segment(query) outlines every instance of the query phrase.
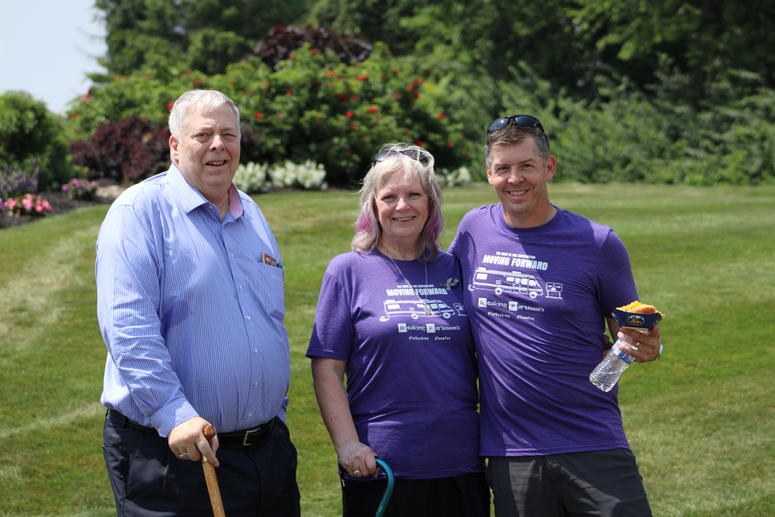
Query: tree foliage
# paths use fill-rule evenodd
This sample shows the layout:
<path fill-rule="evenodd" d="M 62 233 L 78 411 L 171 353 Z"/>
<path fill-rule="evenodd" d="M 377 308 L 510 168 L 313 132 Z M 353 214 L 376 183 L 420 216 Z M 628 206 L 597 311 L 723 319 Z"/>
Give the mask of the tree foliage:
<path fill-rule="evenodd" d="M 286 0 L 279 2 L 268 0 L 95 0 L 95 7 L 101 11 L 106 28 L 107 57 L 103 61 L 109 77 L 95 75 L 95 79 L 106 79 L 113 75 L 130 75 L 138 71 L 154 72 L 171 65 L 184 69 L 196 69 L 208 74 L 222 73 L 228 64 L 240 59 L 254 50 L 267 31 L 275 25 L 291 23 L 303 15 L 307 0 Z"/>

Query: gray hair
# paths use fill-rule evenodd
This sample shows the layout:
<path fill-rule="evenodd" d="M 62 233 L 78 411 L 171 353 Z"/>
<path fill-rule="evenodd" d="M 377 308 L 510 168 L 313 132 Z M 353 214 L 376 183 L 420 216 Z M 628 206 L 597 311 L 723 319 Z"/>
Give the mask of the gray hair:
<path fill-rule="evenodd" d="M 439 251 L 438 239 L 443 228 L 443 222 L 441 214 L 441 190 L 434 173 L 434 158 L 429 152 L 420 147 L 403 143 L 390 143 L 382 146 L 377 154 L 388 153 L 384 159 L 373 164 L 365 176 L 360 191 L 360 212 L 355 224 L 356 232 L 350 245 L 354 251 L 373 251 L 379 244 L 382 234 L 382 229 L 376 214 L 376 194 L 394 174 L 401 174 L 406 178 L 418 177 L 429 200 L 428 218 L 422 231 L 421 238 L 422 248 L 420 255 L 421 259 L 430 261 L 435 259 Z M 411 157 L 412 153 L 423 158 L 424 163 Z"/>
<path fill-rule="evenodd" d="M 487 166 L 490 166 L 492 162 L 492 147 L 502 145 L 507 146 L 518 145 L 527 138 L 532 138 L 534 142 L 539 155 L 546 162 L 550 155 L 550 151 L 548 139 L 541 129 L 533 127 L 520 127 L 513 124 L 507 124 L 505 127 L 487 134 L 485 148 L 485 161 Z"/>
<path fill-rule="evenodd" d="M 208 109 L 215 109 L 225 104 L 231 108 L 235 116 L 237 133 L 240 135 L 240 115 L 239 110 L 236 105 L 231 99 L 221 92 L 216 90 L 189 90 L 181 95 L 175 102 L 170 112 L 168 122 L 170 134 L 176 138 L 181 138 L 180 132 L 184 126 L 188 115 L 192 107 L 196 107 Z"/>

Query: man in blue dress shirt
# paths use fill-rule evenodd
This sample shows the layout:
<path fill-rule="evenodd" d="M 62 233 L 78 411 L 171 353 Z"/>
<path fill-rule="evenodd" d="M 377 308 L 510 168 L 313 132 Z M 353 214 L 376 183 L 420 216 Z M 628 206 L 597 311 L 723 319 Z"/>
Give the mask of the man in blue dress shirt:
<path fill-rule="evenodd" d="M 200 462 L 203 457 L 216 466 L 227 515 L 280 516 L 299 516 L 299 494 L 296 482 L 296 452 L 284 422 L 290 371 L 289 348 L 285 327 L 282 260 L 273 234 L 258 205 L 231 184 L 240 158 L 239 110 L 229 98 L 217 91 L 192 90 L 181 95 L 169 114 L 171 164 L 170 169 L 126 190 L 112 205 L 98 233 L 96 269 L 99 325 L 108 350 L 101 401 L 108 409 L 104 430 L 104 454 L 119 516 L 212 515 Z M 219 431 L 209 442 L 202 431 L 209 422 Z"/>

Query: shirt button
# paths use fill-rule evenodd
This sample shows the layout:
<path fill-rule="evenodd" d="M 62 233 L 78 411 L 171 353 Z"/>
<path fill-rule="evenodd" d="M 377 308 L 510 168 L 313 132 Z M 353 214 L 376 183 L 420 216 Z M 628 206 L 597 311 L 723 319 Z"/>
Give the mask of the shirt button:
<path fill-rule="evenodd" d="M 251 417 L 253 416 L 253 413 L 247 413 L 249 414 L 246 416 Z"/>
<path fill-rule="evenodd" d="M 231 259 L 232 257 L 232 260 L 235 256 L 234 253 L 230 252 L 229 255 Z"/>
<path fill-rule="evenodd" d="M 252 316 L 248 315 L 247 317 L 246 315 L 246 319 L 250 321 L 251 319 L 252 321 Z"/>
<path fill-rule="evenodd" d="M 254 348 L 254 353 L 258 353 L 259 351 L 259 349 L 258 348 Z"/>
<path fill-rule="evenodd" d="M 258 382 L 254 382 L 253 385 L 254 387 L 258 387 L 259 382 L 258 384 Z"/>
<path fill-rule="evenodd" d="M 239 289 L 244 290 L 245 286 L 241 284 L 239 285 Z"/>

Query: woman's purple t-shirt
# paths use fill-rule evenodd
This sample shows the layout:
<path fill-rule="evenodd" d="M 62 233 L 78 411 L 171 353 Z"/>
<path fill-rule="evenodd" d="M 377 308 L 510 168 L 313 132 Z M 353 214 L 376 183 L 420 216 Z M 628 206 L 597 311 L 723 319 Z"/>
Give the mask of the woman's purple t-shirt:
<path fill-rule="evenodd" d="M 448 477 L 480 470 L 475 356 L 467 317 L 462 305 L 462 284 L 455 258 L 444 252 L 426 267 L 421 261 L 392 261 L 377 251 L 369 253 L 350 252 L 334 257 L 323 278 L 314 327 L 306 356 L 332 358 L 346 361 L 347 390 L 350 408 L 360 440 L 368 445 L 391 466 L 396 476 L 411 479 Z"/>

